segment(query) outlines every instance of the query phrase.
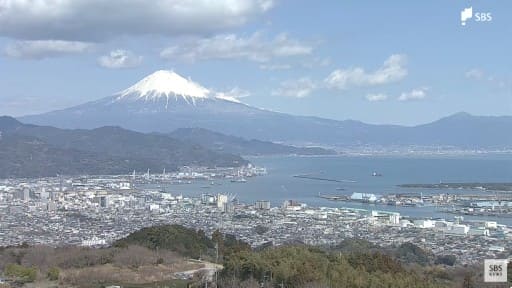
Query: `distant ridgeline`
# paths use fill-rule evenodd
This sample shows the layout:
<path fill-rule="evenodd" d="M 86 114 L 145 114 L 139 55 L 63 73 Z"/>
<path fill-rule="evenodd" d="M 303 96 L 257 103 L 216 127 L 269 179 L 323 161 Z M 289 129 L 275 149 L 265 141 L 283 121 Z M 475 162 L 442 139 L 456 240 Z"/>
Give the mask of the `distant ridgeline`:
<path fill-rule="evenodd" d="M 213 151 L 196 144 L 172 138 L 166 135 L 146 134 L 131 131 L 116 127 L 106 127 L 90 130 L 68 130 L 45 126 L 25 125 L 10 117 L 0 117 L 0 131 L 2 131 L 2 141 L 0 141 L 0 178 L 19 177 L 35 177 L 54 176 L 58 174 L 73 175 L 84 174 L 95 175 L 118 174 L 126 174 L 134 170 L 144 171 L 148 169 L 159 171 L 163 170 L 172 171 L 182 166 L 233 167 L 245 166 L 249 162 L 239 156 L 227 153 Z"/>
<path fill-rule="evenodd" d="M 227 135 L 201 128 L 180 128 L 169 134 L 171 137 L 194 143 L 200 145 L 208 145 L 208 148 L 220 152 L 227 152 L 242 155 L 287 155 L 291 154 L 300 155 L 337 155 L 336 151 L 319 147 L 298 147 L 279 144 L 267 141 L 263 141 L 254 139 L 249 140 L 239 137 Z"/>
<path fill-rule="evenodd" d="M 119 93 L 76 106 L 37 115 L 24 116 L 19 118 L 22 122 L 40 125 L 49 125 L 61 128 L 76 128 L 90 129 L 113 125 L 136 131 L 147 133 L 155 132 L 167 134 L 181 128 L 202 128 L 247 139 L 255 139 L 283 143 L 294 143 L 335 147 L 345 147 L 365 149 L 388 147 L 392 149 L 399 147 L 412 147 L 429 150 L 473 149 L 480 150 L 512 150 L 512 134 L 508 132 L 512 126 L 512 116 L 476 116 L 465 113 L 457 113 L 430 123 L 415 126 L 385 125 L 369 124 L 354 120 L 335 120 L 315 117 L 292 115 L 258 108 L 242 103 L 237 99 L 208 89 L 195 82 L 172 71 L 159 70 L 145 77 L 133 85 Z"/>
<path fill-rule="evenodd" d="M 150 169 L 154 171 L 173 171 L 182 166 L 237 167 L 249 164 L 239 155 L 268 155 L 285 154 L 308 155 L 335 155 L 336 151 L 315 147 L 297 147 L 256 140 L 248 140 L 203 129 L 189 128 L 180 129 L 170 134 L 140 133 L 118 127 L 108 126 L 90 130 L 82 129 L 69 130 L 46 126 L 26 125 L 11 117 L 0 117 L 0 130 L 4 139 L 0 144 L 0 178 L 17 177 L 33 177 L 54 176 L 58 174 L 74 175 L 81 174 L 95 175 L 116 174 L 125 174 L 134 170 L 143 171 Z"/>

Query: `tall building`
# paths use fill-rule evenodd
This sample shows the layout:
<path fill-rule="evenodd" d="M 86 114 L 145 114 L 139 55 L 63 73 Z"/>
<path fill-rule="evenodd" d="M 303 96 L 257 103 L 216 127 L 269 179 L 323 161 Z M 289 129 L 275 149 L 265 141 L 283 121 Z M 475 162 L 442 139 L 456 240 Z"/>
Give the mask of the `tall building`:
<path fill-rule="evenodd" d="M 56 204 L 52 202 L 50 202 L 46 204 L 46 210 L 49 211 L 55 211 L 57 208 Z"/>
<path fill-rule="evenodd" d="M 223 204 L 223 212 L 226 213 L 231 214 L 235 212 L 235 205 L 232 203 L 230 202 L 228 202 Z"/>
<path fill-rule="evenodd" d="M 49 192 L 46 191 L 45 188 L 42 188 L 40 192 L 39 193 L 39 197 L 41 200 L 45 200 L 49 199 Z"/>
<path fill-rule="evenodd" d="M 228 203 L 228 196 L 223 194 L 218 194 L 217 197 L 217 207 L 221 209 L 225 208 L 224 207 L 224 204 Z"/>
<path fill-rule="evenodd" d="M 104 208 L 108 208 L 109 204 L 109 200 L 108 196 L 100 196 L 100 207 Z"/>
<path fill-rule="evenodd" d="M 201 197 L 201 203 L 205 205 L 214 205 L 215 203 L 215 197 L 213 195 L 207 194 L 202 194 Z"/>
<path fill-rule="evenodd" d="M 23 201 L 29 201 L 30 199 L 30 192 L 29 188 L 24 188 L 18 192 L 18 198 Z"/>
<path fill-rule="evenodd" d="M 257 202 L 256 200 L 255 208 L 261 210 L 269 210 L 270 208 L 270 201 L 266 200 L 258 200 Z"/>

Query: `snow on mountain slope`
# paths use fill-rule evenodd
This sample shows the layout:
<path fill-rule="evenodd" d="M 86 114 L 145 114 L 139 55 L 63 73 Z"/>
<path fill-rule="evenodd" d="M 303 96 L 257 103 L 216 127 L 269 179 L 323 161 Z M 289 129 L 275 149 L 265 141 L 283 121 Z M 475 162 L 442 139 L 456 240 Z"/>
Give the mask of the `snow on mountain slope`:
<path fill-rule="evenodd" d="M 135 101 L 140 100 L 157 102 L 156 101 L 166 100 L 166 107 L 168 106 L 170 98 L 176 100 L 183 99 L 188 103 L 195 105 L 197 100 L 214 99 L 212 98 L 239 103 L 239 102 L 236 98 L 228 97 L 223 93 L 215 93 L 197 83 L 183 77 L 173 71 L 165 70 L 159 70 L 147 76 L 132 86 L 116 94 L 114 102 L 121 101 Z"/>

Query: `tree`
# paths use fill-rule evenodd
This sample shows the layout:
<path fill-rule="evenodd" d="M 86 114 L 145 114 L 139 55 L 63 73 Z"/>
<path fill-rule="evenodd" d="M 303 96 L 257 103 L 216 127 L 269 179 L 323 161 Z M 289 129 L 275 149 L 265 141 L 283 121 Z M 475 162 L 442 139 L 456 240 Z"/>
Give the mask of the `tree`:
<path fill-rule="evenodd" d="M 473 278 L 473 275 L 469 273 L 466 273 L 464 277 L 462 288 L 476 288 L 475 282 Z"/>
<path fill-rule="evenodd" d="M 34 282 L 36 280 L 37 274 L 37 270 L 34 268 L 25 267 L 17 264 L 11 264 L 7 265 L 4 272 L 6 276 L 14 278 L 14 280 L 24 283 Z"/>
<path fill-rule="evenodd" d="M 50 281 L 57 281 L 59 279 L 60 271 L 57 267 L 53 267 L 48 270 L 47 277 Z"/>
<path fill-rule="evenodd" d="M 429 256 L 423 249 L 416 245 L 412 243 L 406 242 L 408 243 L 403 243 L 397 250 L 397 255 L 402 261 L 412 263 L 416 263 L 421 265 L 425 265 L 429 263 Z"/>
<path fill-rule="evenodd" d="M 114 263 L 120 266 L 128 266 L 133 268 L 137 268 L 144 265 L 150 265 L 156 263 L 157 261 L 155 254 L 147 248 L 135 245 L 131 245 L 126 248 L 121 248 L 118 253 L 114 257 Z"/>
<path fill-rule="evenodd" d="M 260 235 L 264 234 L 269 231 L 269 228 L 265 226 L 261 225 L 256 225 L 258 226 L 254 227 L 254 231 L 258 234 Z"/>
<path fill-rule="evenodd" d="M 441 255 L 437 257 L 435 261 L 435 264 L 441 264 L 449 266 L 453 266 L 455 264 L 456 260 L 456 256 L 454 255 Z"/>
<path fill-rule="evenodd" d="M 161 226 L 147 227 L 130 234 L 125 238 L 119 240 L 114 243 L 114 247 L 125 247 L 129 245 L 139 245 L 153 250 L 160 249 L 164 249 L 177 252 L 182 255 L 194 258 L 198 258 L 202 255 L 213 250 L 214 246 L 214 242 L 206 236 L 202 230 L 198 231 L 178 225 L 163 225 Z"/>
<path fill-rule="evenodd" d="M 210 276 L 208 272 L 208 271 L 201 269 L 194 273 L 192 280 L 195 285 L 193 286 L 198 287 L 202 287 L 210 280 Z"/>
<path fill-rule="evenodd" d="M 222 233 L 217 229 L 212 234 L 212 240 L 215 244 L 215 246 L 217 250 L 216 252 L 219 253 L 215 256 L 223 255 L 224 253 L 224 237 Z"/>

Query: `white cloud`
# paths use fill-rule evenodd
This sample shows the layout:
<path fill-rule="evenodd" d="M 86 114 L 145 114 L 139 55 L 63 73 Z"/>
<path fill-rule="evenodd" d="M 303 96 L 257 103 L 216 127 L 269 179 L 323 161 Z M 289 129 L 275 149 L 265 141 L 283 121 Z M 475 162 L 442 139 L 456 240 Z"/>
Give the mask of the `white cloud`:
<path fill-rule="evenodd" d="M 394 54 L 389 57 L 380 68 L 373 72 L 366 72 L 363 68 L 359 67 L 344 69 L 338 69 L 334 71 L 324 80 L 327 85 L 332 88 L 342 89 L 346 89 L 357 86 L 363 87 L 368 86 L 372 86 L 396 82 L 407 76 L 408 72 L 405 66 L 406 64 L 406 55 Z"/>
<path fill-rule="evenodd" d="M 240 37 L 234 34 L 227 34 L 217 35 L 213 37 L 200 39 L 177 46 L 168 47 L 161 52 L 161 57 L 165 59 L 179 59 L 187 61 L 192 61 L 215 59 L 243 59 L 263 63 L 275 58 L 308 55 L 312 53 L 313 47 L 309 45 L 290 38 L 285 34 L 281 34 L 272 39 L 265 39 L 261 33 L 255 33 L 248 37 Z"/>
<path fill-rule="evenodd" d="M 215 92 L 215 97 L 217 98 L 226 100 L 234 102 L 241 103 L 239 99 L 243 98 L 248 97 L 251 95 L 249 91 L 241 89 L 239 87 L 235 87 L 227 91 L 221 92 Z"/>
<path fill-rule="evenodd" d="M 4 53 L 8 57 L 24 59 L 41 59 L 51 57 L 56 57 L 68 54 L 77 54 L 89 51 L 94 45 L 90 43 L 73 41 L 49 40 L 37 40 L 35 41 L 18 41 L 10 44 L 5 48 Z"/>
<path fill-rule="evenodd" d="M 272 95 L 285 96 L 291 97 L 302 98 L 309 96 L 317 87 L 317 86 L 311 79 L 307 78 L 301 78 L 297 80 L 291 80 L 285 81 L 281 83 L 280 87 L 272 91 Z"/>
<path fill-rule="evenodd" d="M 380 93 L 376 94 L 369 94 L 365 97 L 367 101 L 371 102 L 375 102 L 384 101 L 388 99 L 388 96 L 385 94 Z"/>
<path fill-rule="evenodd" d="M 273 7 L 274 1 L 270 0 L 196 0 L 192 1 L 182 0 L 115 0 L 111 1 L 99 0 L 0 0 L 0 36 L 28 40 L 41 40 L 52 39 L 82 41 L 100 41 L 109 39 L 122 35 L 158 35 L 171 36 L 189 34 L 202 34 L 222 31 L 245 24 L 255 17 L 264 13 Z"/>
<path fill-rule="evenodd" d="M 512 86 L 511 84 L 512 82 L 511 78 L 509 78 L 501 76 L 493 75 L 489 73 L 484 72 L 482 69 L 477 68 L 473 68 L 465 72 L 465 77 L 472 80 L 480 81 L 485 84 L 489 84 L 499 89 L 506 89 Z"/>
<path fill-rule="evenodd" d="M 425 99 L 427 96 L 427 92 L 428 88 L 423 87 L 421 88 L 413 89 L 412 91 L 408 92 L 403 92 L 398 98 L 399 101 L 404 101 L 421 100 Z"/>
<path fill-rule="evenodd" d="M 475 68 L 469 70 L 465 73 L 465 77 L 471 79 L 480 80 L 484 78 L 484 73 L 482 70 Z"/>
<path fill-rule="evenodd" d="M 112 69 L 133 68 L 142 65 L 142 57 L 136 55 L 132 52 L 126 50 L 118 49 L 112 51 L 107 55 L 101 56 L 98 60 L 99 65 L 106 68 Z"/>

